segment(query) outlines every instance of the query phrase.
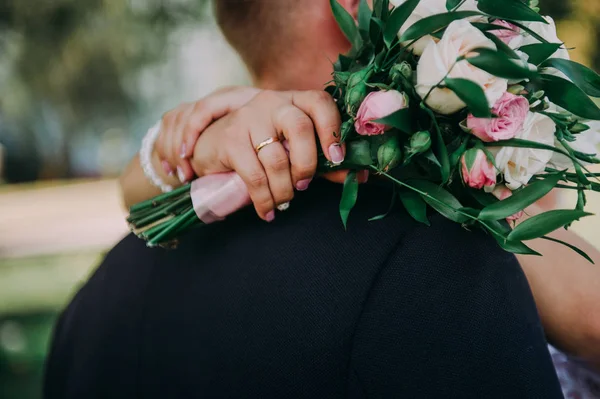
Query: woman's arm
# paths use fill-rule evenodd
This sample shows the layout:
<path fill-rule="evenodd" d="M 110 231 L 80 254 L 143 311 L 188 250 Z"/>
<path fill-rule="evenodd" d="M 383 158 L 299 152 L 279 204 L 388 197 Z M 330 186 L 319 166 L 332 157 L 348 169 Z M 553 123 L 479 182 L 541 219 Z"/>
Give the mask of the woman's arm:
<path fill-rule="evenodd" d="M 161 190 L 150 182 L 150 181 L 145 175 L 140 162 L 139 154 L 137 154 L 130 162 L 119 178 L 119 183 L 124 206 L 128 209 L 133 205 L 137 203 L 151 198 L 157 195 L 161 194 Z M 154 152 L 152 156 L 152 164 L 155 171 L 162 180 L 164 182 L 175 188 L 181 185 L 178 179 L 173 175 L 169 176 L 163 169 L 158 155 Z"/>
<path fill-rule="evenodd" d="M 250 87 L 228 87 L 217 91 L 210 95 L 194 103 L 184 104 L 166 113 L 163 117 L 161 123 L 161 132 L 153 147 L 150 159 L 153 170 L 163 182 L 175 188 L 195 177 L 190 161 L 196 143 L 201 133 L 214 121 L 238 109 L 247 103 L 259 93 L 258 89 Z M 128 208 L 135 203 L 149 199 L 161 193 L 160 189 L 153 184 L 145 174 L 140 162 L 140 154 L 134 157 L 120 177 L 120 186 L 124 205 Z"/>
<path fill-rule="evenodd" d="M 595 266 L 568 248 L 550 241 L 538 239 L 527 244 L 544 255 L 542 257 L 530 256 L 517 256 L 531 286 L 541 318 L 547 334 L 552 343 L 566 352 L 585 359 L 596 366 L 600 366 L 600 251 L 573 232 L 562 229 L 551 234 L 550 236 L 572 244 L 586 252 L 595 261 Z M 531 213 L 539 213 L 543 210 L 539 207 Z"/>

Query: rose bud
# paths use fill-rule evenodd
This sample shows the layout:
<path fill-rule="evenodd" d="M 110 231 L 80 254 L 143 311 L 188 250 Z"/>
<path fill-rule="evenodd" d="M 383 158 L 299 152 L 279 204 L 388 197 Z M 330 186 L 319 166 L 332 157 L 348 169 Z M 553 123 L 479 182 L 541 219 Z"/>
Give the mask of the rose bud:
<path fill-rule="evenodd" d="M 467 186 L 477 189 L 481 189 L 485 187 L 493 187 L 496 183 L 496 171 L 494 165 L 488 160 L 484 151 L 480 149 L 470 149 L 464 153 L 461 159 L 462 166 L 461 170 L 462 178 Z"/>
<path fill-rule="evenodd" d="M 341 124 L 341 141 L 345 141 L 350 133 L 352 132 L 353 126 L 353 119 L 349 119 Z"/>
<path fill-rule="evenodd" d="M 363 83 L 367 83 L 368 79 L 372 76 L 373 72 L 372 68 L 368 67 L 351 74 L 348 79 L 347 82 L 348 88 L 351 89 L 357 86 L 358 84 Z"/>
<path fill-rule="evenodd" d="M 354 116 L 356 115 L 356 111 L 361 105 L 365 99 L 367 95 L 367 87 L 365 83 L 361 83 L 347 90 L 345 102 L 346 100 L 347 111 L 349 115 Z"/>
<path fill-rule="evenodd" d="M 399 64 L 395 64 L 391 69 L 389 75 L 392 81 L 396 83 L 400 83 L 403 77 L 410 82 L 413 75 L 413 71 L 411 66 L 405 61 Z"/>
<path fill-rule="evenodd" d="M 377 153 L 378 165 L 379 169 L 386 172 L 395 167 L 402 161 L 402 151 L 399 143 L 397 137 L 392 137 L 380 146 Z"/>
<path fill-rule="evenodd" d="M 390 129 L 391 127 L 374 121 L 388 116 L 397 111 L 408 107 L 408 100 L 404 94 L 394 90 L 388 91 L 379 91 L 370 93 L 364 100 L 360 106 L 355 122 L 355 128 L 358 134 L 363 135 L 379 135 Z"/>
<path fill-rule="evenodd" d="M 334 75 L 334 82 L 335 82 L 337 86 L 342 86 L 346 85 L 348 81 L 350 76 L 350 72 L 334 72 L 333 77 Z"/>
<path fill-rule="evenodd" d="M 428 151 L 431 146 L 431 134 L 427 131 L 421 131 L 414 134 L 413 135 L 410 140 L 410 152 L 414 154 L 422 153 Z"/>
<path fill-rule="evenodd" d="M 496 186 L 492 193 L 498 200 L 502 201 L 512 196 L 512 192 L 509 188 L 504 185 L 498 185 L 500 186 Z M 523 210 L 505 219 L 510 222 L 520 219 L 524 214 Z"/>

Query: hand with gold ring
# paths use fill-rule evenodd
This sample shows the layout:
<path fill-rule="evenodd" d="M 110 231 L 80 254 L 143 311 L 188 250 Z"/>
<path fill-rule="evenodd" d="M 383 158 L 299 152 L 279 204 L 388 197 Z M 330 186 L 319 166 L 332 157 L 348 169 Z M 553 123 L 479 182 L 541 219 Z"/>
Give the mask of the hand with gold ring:
<path fill-rule="evenodd" d="M 229 171 L 236 171 L 246 184 L 258 215 L 266 221 L 272 221 L 275 217 L 275 209 L 280 205 L 285 204 L 292 200 L 295 190 L 303 191 L 307 189 L 316 172 L 317 164 L 317 145 L 320 144 L 326 157 L 332 162 L 341 164 L 345 155 L 344 146 L 339 144 L 340 116 L 336 105 L 331 96 L 323 91 L 295 91 L 285 92 L 263 91 L 242 107 L 215 122 L 206 129 L 197 141 L 191 161 L 192 168 L 198 176 Z"/>

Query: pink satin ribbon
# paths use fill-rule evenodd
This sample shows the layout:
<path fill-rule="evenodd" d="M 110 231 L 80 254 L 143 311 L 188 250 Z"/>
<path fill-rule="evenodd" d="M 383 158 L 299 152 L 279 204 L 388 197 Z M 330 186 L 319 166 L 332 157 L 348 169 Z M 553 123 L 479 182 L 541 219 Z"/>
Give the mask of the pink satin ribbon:
<path fill-rule="evenodd" d="M 233 172 L 209 175 L 194 180 L 191 185 L 191 196 L 192 202 L 195 212 L 200 220 L 206 224 L 208 224 L 225 219 L 225 217 L 250 204 L 251 202 L 247 188 L 245 184 L 237 173 Z"/>

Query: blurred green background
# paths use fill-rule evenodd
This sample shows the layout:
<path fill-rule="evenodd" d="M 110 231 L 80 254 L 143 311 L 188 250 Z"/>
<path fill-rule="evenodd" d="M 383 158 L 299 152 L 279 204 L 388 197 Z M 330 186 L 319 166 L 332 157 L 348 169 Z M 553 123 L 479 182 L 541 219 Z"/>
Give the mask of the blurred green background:
<path fill-rule="evenodd" d="M 198 99 L 221 85 L 248 83 L 246 73 L 235 54 L 229 49 L 215 27 L 208 0 L 0 0 L 0 398 L 14 399 L 38 398 L 46 348 L 57 314 L 111 246 L 127 233 L 115 178 L 136 151 L 145 132 L 164 112 L 183 102 Z M 600 69 L 600 0 L 540 0 L 543 11 L 558 20 L 559 35 L 571 49 L 573 59 Z M 598 220 L 590 220 L 577 225 L 580 232 L 598 242 L 591 232 Z M 592 207 L 600 208 L 600 198 L 592 199 Z"/>

